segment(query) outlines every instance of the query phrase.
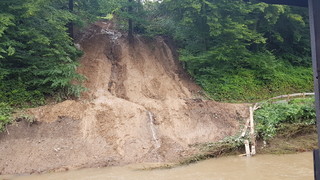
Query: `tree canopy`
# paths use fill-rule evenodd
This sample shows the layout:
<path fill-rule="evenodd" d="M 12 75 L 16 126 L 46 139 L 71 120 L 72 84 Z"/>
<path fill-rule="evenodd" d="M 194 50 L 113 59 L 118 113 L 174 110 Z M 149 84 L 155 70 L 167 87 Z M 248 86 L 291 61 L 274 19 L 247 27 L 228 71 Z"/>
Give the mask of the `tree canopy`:
<path fill-rule="evenodd" d="M 276 94 L 304 91 L 312 91 L 312 81 L 311 60 L 308 15 L 306 8 L 277 5 L 271 5 L 255 1 L 229 0 L 165 0 L 161 3 L 154 3 L 154 12 L 148 12 L 153 19 L 147 26 L 148 33 L 155 34 L 169 35 L 175 40 L 180 49 L 180 60 L 184 61 L 190 74 L 194 76 L 197 82 L 216 100 L 240 100 L 247 101 L 266 98 Z"/>
<path fill-rule="evenodd" d="M 247 101 L 264 98 L 277 94 L 312 90 L 312 79 L 308 22 L 308 15 L 307 10 L 303 8 L 278 5 L 271 5 L 255 1 L 231 0 L 174 0 L 152 1 L 128 0 L 75 0 L 73 12 L 69 11 L 69 0 L 1 0 L 0 8 L 0 101 L 16 105 L 22 105 L 27 102 L 42 103 L 45 96 L 50 96 L 54 95 L 63 98 L 78 96 L 83 89 L 77 82 L 85 78 L 76 73 L 77 59 L 81 56 L 81 52 L 74 47 L 73 40 L 69 37 L 68 24 L 72 22 L 79 27 L 84 26 L 100 18 L 106 18 L 112 14 L 115 18 L 120 29 L 127 31 L 131 34 L 138 33 L 150 37 L 161 35 L 173 38 L 179 50 L 179 58 L 185 64 L 188 71 L 210 96 L 217 100 L 236 100 Z"/>

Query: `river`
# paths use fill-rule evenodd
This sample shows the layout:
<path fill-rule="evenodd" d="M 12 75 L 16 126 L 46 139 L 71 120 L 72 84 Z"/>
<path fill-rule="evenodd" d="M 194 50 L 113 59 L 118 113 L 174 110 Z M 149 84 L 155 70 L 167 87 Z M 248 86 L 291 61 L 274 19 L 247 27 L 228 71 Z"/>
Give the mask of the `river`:
<path fill-rule="evenodd" d="M 139 170 L 139 169 L 151 166 L 147 164 L 130 165 L 122 167 L 113 167 L 90 169 L 86 169 L 57 173 L 52 173 L 39 175 L 23 176 L 12 176 L 10 177 L 0 176 L 0 179 L 25 180 L 108 180 L 313 180 L 313 162 L 312 153 L 300 153 L 302 154 L 278 155 L 258 155 L 252 158 L 233 156 L 207 160 L 195 164 L 168 169 L 156 170 Z"/>

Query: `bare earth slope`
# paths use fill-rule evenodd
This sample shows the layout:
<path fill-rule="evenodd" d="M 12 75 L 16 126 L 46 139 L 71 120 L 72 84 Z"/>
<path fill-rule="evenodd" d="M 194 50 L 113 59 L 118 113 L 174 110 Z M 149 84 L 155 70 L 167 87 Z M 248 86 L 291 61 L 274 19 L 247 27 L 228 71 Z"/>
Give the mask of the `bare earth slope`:
<path fill-rule="evenodd" d="M 81 67 L 77 70 L 88 78 L 85 84 L 89 91 L 85 93 L 82 99 L 77 101 L 68 100 L 58 104 L 31 109 L 30 113 L 39 121 L 31 125 L 23 121 L 15 123 L 8 128 L 8 133 L 0 133 L 0 174 L 7 174 L 41 172 L 74 168 L 103 166 L 145 162 L 174 162 L 195 152 L 190 146 L 191 144 L 217 141 L 238 132 L 240 121 L 247 117 L 247 105 L 218 103 L 213 101 L 201 100 L 197 94 L 199 87 L 194 84 L 183 71 L 164 39 L 147 40 L 136 36 L 134 46 L 129 46 L 125 37 L 113 29 L 111 23 L 99 22 L 92 26 L 83 36 L 79 43 L 85 54 L 81 61 Z"/>

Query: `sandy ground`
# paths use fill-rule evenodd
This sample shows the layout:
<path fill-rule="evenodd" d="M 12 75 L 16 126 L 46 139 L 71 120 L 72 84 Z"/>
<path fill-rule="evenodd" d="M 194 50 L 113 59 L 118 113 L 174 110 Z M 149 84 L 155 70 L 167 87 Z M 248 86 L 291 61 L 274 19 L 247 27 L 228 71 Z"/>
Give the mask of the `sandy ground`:
<path fill-rule="evenodd" d="M 248 116 L 248 109 L 246 105 L 240 104 L 228 104 L 205 100 L 201 96 L 201 90 L 184 71 L 176 58 L 176 54 L 168 41 L 160 37 L 152 40 L 139 37 L 135 37 L 134 45 L 129 45 L 124 35 L 114 29 L 112 23 L 98 22 L 85 32 L 79 39 L 79 44 L 85 53 L 78 71 L 87 77 L 85 84 L 88 90 L 79 101 L 69 100 L 59 103 L 28 110 L 31 115 L 38 120 L 34 123 L 29 123 L 25 121 L 16 122 L 8 127 L 8 132 L 0 134 L 0 174 L 10 174 L 33 173 L 55 171 L 86 167 L 96 167 L 146 162 L 176 162 L 197 152 L 191 145 L 197 143 L 214 142 L 222 139 L 227 136 L 233 135 L 239 131 L 241 122 Z"/>

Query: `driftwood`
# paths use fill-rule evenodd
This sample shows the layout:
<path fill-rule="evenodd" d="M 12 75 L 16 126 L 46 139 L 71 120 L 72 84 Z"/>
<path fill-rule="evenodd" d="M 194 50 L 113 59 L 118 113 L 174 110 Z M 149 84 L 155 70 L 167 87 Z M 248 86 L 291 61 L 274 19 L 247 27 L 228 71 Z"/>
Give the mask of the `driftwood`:
<path fill-rule="evenodd" d="M 240 136 L 240 138 L 243 138 L 245 136 L 250 123 L 250 118 L 248 118 L 246 122 L 242 132 Z"/>
<path fill-rule="evenodd" d="M 250 140 L 251 141 L 247 140 L 244 141 L 246 153 L 246 157 L 247 156 L 255 155 L 256 153 L 256 140 L 254 124 L 254 111 L 260 108 L 258 104 L 256 104 L 252 107 L 251 105 L 249 108 L 249 117 L 246 122 L 245 126 L 241 134 L 240 138 L 242 138 L 246 135 L 249 128 L 250 128 L 249 134 Z M 250 145 L 251 143 L 251 147 L 250 149 Z"/>
<path fill-rule="evenodd" d="M 249 141 L 247 140 L 244 141 L 246 154 L 247 157 L 251 156 L 250 149 Z"/>
<path fill-rule="evenodd" d="M 244 142 L 245 146 L 246 154 L 244 155 L 248 156 L 251 156 L 256 154 L 256 137 L 254 123 L 254 111 L 259 109 L 261 103 L 257 103 L 252 106 L 249 107 L 249 117 L 246 122 L 242 132 L 239 138 L 241 138 L 245 137 L 247 133 L 249 128 L 250 128 L 249 135 L 250 141 L 246 139 Z M 313 96 L 316 94 L 312 93 L 294 93 L 296 94 L 283 95 L 271 98 L 267 101 L 277 100 L 278 99 L 287 98 L 288 100 L 293 97 L 300 97 Z M 250 145 L 251 143 L 251 147 L 250 149 Z"/>
<path fill-rule="evenodd" d="M 254 123 L 254 111 L 260 108 L 260 107 L 257 102 L 253 107 L 250 107 L 250 134 L 251 150 L 251 155 L 255 155 L 256 153 L 256 137 Z"/>

